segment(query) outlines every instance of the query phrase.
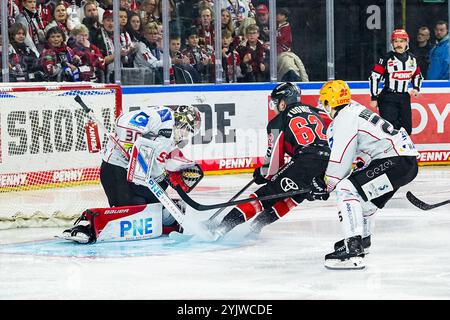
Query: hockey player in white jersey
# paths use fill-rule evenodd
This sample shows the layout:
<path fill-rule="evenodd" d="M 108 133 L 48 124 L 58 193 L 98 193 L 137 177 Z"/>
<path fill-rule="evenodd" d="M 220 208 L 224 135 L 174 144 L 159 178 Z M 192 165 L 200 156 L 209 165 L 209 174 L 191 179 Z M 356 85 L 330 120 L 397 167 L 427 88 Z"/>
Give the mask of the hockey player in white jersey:
<path fill-rule="evenodd" d="M 321 89 L 319 100 L 325 110 L 333 120 L 327 131 L 327 138 L 331 149 L 331 153 L 325 177 L 327 192 L 336 191 L 340 221 L 345 238 L 335 244 L 335 251 L 325 256 L 325 267 L 332 269 L 360 269 L 365 267 L 364 262 L 365 251 L 370 245 L 371 221 L 378 208 L 383 208 L 388 201 L 400 187 L 405 185 L 412 181 L 418 173 L 417 158 L 418 152 L 404 128 L 397 130 L 388 122 L 375 113 L 363 106 L 351 100 L 350 87 L 343 80 L 333 80 L 325 83 Z M 352 165 L 356 161 L 358 165 L 356 170 L 352 171 Z"/>
<path fill-rule="evenodd" d="M 103 151 L 103 159 L 100 170 L 100 180 L 107 197 L 110 206 L 115 208 L 99 208 L 87 210 L 75 224 L 73 228 L 68 229 L 63 232 L 63 238 L 83 243 L 90 243 L 107 238 L 114 240 L 122 240 L 139 239 L 158 236 L 162 233 L 168 233 L 174 229 L 170 228 L 165 232 L 159 225 L 170 226 L 178 227 L 174 218 L 163 208 L 158 199 L 145 184 L 137 183 L 133 178 L 134 170 L 133 155 L 141 147 L 151 151 L 144 155 L 149 174 L 165 190 L 170 183 L 171 187 L 181 186 L 186 192 L 190 191 L 203 176 L 201 169 L 194 161 L 186 159 L 178 148 L 178 145 L 199 132 L 201 120 L 199 110 L 193 106 L 178 106 L 175 111 L 167 107 L 154 107 L 125 113 L 117 118 L 115 128 L 115 139 L 110 139 L 106 147 Z M 105 226 L 114 220 L 119 225 L 118 229 L 110 227 L 111 231 L 105 232 Z M 138 213 L 141 220 L 132 220 Z M 159 211 L 160 215 L 151 215 L 154 211 Z M 140 226 L 135 226 L 136 221 L 142 221 Z M 148 230 L 147 234 L 143 234 L 143 230 Z M 183 174 L 188 170 L 190 175 Z M 88 223 L 79 223 L 86 220 Z"/>

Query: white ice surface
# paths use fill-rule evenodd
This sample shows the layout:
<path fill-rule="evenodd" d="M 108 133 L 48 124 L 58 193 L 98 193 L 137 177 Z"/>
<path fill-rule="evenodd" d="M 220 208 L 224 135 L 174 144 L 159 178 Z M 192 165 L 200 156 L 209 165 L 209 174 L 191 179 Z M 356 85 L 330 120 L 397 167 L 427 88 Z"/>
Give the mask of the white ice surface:
<path fill-rule="evenodd" d="M 282 219 L 264 229 L 258 239 L 239 243 L 216 245 L 196 243 L 168 244 L 168 238 L 120 243 L 100 243 L 88 246 L 75 245 L 51 238 L 62 229 L 48 228 L 0 230 L 0 299 L 145 299 L 160 300 L 185 299 L 450 299 L 450 205 L 429 211 L 420 211 L 406 200 L 405 193 L 409 190 L 422 199 L 431 203 L 450 199 L 450 167 L 421 167 L 419 175 L 414 182 L 399 191 L 383 210 L 377 213 L 371 252 L 366 258 L 365 270 L 334 271 L 323 268 L 324 255 L 330 252 L 334 243 L 342 237 L 338 219 L 334 194 L 327 202 L 306 202 Z M 201 183 L 202 191 L 192 192 L 190 196 L 202 203 L 224 202 L 249 181 L 251 175 L 244 175 L 208 176 Z M 248 226 L 244 225 L 234 230 L 237 234 Z"/>

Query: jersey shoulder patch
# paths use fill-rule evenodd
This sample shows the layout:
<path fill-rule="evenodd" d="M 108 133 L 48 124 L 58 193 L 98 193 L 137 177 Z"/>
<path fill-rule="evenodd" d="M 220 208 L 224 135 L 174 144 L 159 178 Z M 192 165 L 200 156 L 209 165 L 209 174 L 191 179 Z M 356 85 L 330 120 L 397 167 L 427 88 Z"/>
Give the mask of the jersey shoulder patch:
<path fill-rule="evenodd" d="M 139 112 L 139 113 L 135 115 L 130 119 L 129 124 L 138 127 L 144 127 L 148 124 L 150 116 L 144 112 Z"/>
<path fill-rule="evenodd" d="M 161 119 L 161 122 L 163 122 L 167 121 L 172 120 L 172 115 L 169 109 L 165 108 L 157 111 Z"/>

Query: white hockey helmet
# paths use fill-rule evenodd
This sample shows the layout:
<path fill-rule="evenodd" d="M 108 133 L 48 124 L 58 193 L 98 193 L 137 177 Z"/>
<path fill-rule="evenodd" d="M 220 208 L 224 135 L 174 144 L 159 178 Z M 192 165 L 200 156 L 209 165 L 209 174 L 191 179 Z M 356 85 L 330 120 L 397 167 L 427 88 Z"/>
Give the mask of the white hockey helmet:
<path fill-rule="evenodd" d="M 182 105 L 178 106 L 174 112 L 175 123 L 174 128 L 174 139 L 176 144 L 178 144 L 182 141 L 187 139 L 199 133 L 201 125 L 201 116 L 199 111 L 197 107 L 193 106 Z"/>

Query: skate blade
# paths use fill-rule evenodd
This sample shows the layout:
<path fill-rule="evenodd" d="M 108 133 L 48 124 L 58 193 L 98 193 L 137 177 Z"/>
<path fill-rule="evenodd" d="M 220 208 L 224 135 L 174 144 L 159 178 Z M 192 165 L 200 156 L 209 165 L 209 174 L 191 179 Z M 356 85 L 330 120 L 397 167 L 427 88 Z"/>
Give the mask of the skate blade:
<path fill-rule="evenodd" d="M 365 268 L 364 259 L 363 257 L 353 257 L 346 260 L 333 259 L 325 260 L 324 264 L 326 268 L 334 270 L 342 270 L 359 269 L 363 269 Z"/>

